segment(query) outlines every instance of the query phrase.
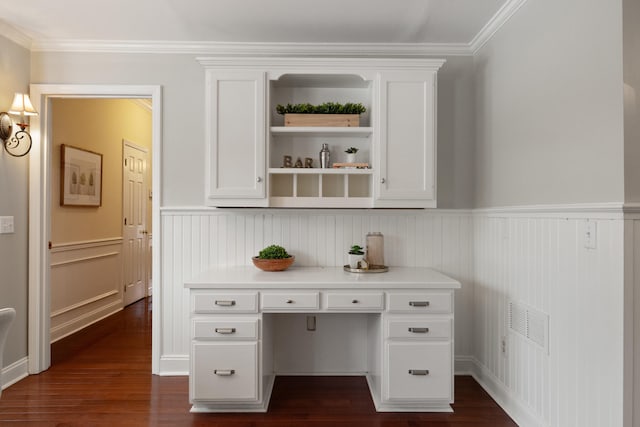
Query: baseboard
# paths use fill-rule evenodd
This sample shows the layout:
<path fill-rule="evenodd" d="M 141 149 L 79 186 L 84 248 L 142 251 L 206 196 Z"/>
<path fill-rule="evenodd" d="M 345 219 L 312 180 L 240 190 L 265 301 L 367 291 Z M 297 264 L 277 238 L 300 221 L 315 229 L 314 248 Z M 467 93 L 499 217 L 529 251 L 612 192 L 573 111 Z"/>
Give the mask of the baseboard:
<path fill-rule="evenodd" d="M 123 308 L 123 303 L 120 299 L 100 307 L 90 312 L 83 314 L 55 327 L 51 328 L 51 343 L 58 341 L 106 318 L 122 310 Z"/>
<path fill-rule="evenodd" d="M 28 372 L 28 358 L 24 357 L 1 370 L 0 381 L 1 388 L 5 389 L 21 380 L 29 375 Z"/>
<path fill-rule="evenodd" d="M 454 362 L 454 375 L 473 375 L 475 368 L 475 360 L 473 356 L 456 356 Z"/>
<path fill-rule="evenodd" d="M 161 357 L 159 366 L 158 375 L 163 376 L 187 376 L 189 373 L 189 355 L 166 355 Z"/>
<path fill-rule="evenodd" d="M 547 427 L 547 424 L 542 420 L 527 407 L 513 397 L 509 389 L 476 359 L 471 357 L 472 368 L 471 375 L 482 387 L 498 404 L 520 427 Z"/>

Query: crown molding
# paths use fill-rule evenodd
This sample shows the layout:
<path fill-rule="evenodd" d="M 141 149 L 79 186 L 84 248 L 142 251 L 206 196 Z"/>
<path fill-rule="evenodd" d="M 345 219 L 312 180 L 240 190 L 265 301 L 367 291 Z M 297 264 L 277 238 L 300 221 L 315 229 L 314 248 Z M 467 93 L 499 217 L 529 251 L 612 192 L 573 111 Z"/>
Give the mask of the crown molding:
<path fill-rule="evenodd" d="M 471 55 L 475 55 L 496 33 L 528 0 L 507 0 L 503 6 L 498 11 L 476 35 L 469 44 L 469 48 L 471 52 Z"/>
<path fill-rule="evenodd" d="M 238 57 L 257 56 L 272 56 L 359 57 L 423 57 L 432 55 L 461 56 L 472 55 L 468 44 L 464 43 L 451 44 L 419 43 L 275 43 L 215 42 L 135 41 L 81 40 L 34 40 L 30 49 L 36 52 L 114 53 L 155 54 L 187 54 Z"/>
<path fill-rule="evenodd" d="M 14 28 L 0 22 L 0 34 L 6 33 L 9 38 L 34 52 L 48 52 L 136 54 L 184 54 L 235 57 L 269 57 L 273 56 L 284 57 L 356 57 L 422 58 L 432 56 L 474 56 L 493 36 L 528 0 L 508 0 L 469 43 L 312 43 L 230 42 L 196 41 L 92 40 L 60 39 L 32 40 Z M 5 31 L 4 27 L 11 28 Z"/>
<path fill-rule="evenodd" d="M 32 45 L 32 39 L 24 33 L 2 20 L 0 20 L 0 35 L 5 37 L 15 43 L 31 51 Z"/>

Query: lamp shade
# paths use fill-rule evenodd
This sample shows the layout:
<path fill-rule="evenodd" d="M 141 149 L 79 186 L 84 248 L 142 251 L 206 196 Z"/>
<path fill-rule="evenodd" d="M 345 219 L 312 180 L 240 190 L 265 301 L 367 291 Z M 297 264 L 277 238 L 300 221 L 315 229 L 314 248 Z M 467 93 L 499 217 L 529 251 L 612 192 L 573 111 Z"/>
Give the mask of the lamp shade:
<path fill-rule="evenodd" d="M 10 114 L 17 115 L 33 116 L 38 115 L 30 100 L 29 95 L 26 94 L 16 93 L 13 102 L 9 111 Z"/>

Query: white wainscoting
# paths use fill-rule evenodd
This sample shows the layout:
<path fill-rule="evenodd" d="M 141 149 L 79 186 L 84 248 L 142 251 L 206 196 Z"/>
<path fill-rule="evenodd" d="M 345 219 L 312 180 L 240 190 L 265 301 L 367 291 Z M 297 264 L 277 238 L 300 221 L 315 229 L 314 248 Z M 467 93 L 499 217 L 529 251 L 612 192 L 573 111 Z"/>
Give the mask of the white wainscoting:
<path fill-rule="evenodd" d="M 414 210 L 320 210 L 208 209 L 163 209 L 162 214 L 162 281 L 161 285 L 162 317 L 159 373 L 163 375 L 188 374 L 189 334 L 188 293 L 183 286 L 185 280 L 215 265 L 250 265 L 252 256 L 268 244 L 281 244 L 296 257 L 296 264 L 306 266 L 340 266 L 346 264 L 346 252 L 352 244 L 364 245 L 367 231 L 381 231 L 384 235 L 386 265 L 395 266 L 425 266 L 434 268 L 461 281 L 463 285 L 456 295 L 455 355 L 466 361 L 472 354 L 473 291 L 471 286 L 472 260 L 472 218 L 469 211 Z"/>
<path fill-rule="evenodd" d="M 625 371 L 625 384 L 624 388 L 625 400 L 624 426 L 640 427 L 640 206 L 636 204 L 628 210 L 632 212 L 625 216 L 625 292 L 624 296 L 625 304 L 625 361 L 624 365 Z"/>
<path fill-rule="evenodd" d="M 474 335 L 475 376 L 481 383 L 521 426 L 588 427 L 622 426 L 623 378 L 623 264 L 624 222 L 619 207 L 617 212 L 562 211 L 558 209 L 524 211 L 476 212 L 474 222 Z M 510 332 L 507 326 L 507 308 L 510 300 L 549 315 L 549 352 L 518 333 Z M 585 248 L 587 226 L 595 223 L 596 248 Z M 502 339 L 506 340 L 506 352 L 502 351 Z"/>
<path fill-rule="evenodd" d="M 122 238 L 105 239 L 54 245 L 51 250 L 51 342 L 54 342 L 122 309 L 123 305 L 122 290 Z"/>

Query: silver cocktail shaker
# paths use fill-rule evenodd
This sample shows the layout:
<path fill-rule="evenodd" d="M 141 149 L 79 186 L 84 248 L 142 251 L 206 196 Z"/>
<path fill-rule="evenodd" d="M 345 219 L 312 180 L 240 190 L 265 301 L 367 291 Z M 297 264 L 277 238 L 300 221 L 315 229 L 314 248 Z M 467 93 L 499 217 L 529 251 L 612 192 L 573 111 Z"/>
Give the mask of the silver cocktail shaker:
<path fill-rule="evenodd" d="M 384 266 L 384 240 L 383 236 L 381 232 L 369 232 L 366 236 L 366 254 L 365 258 L 369 265 L 369 268 L 373 268 L 375 266 Z"/>
<path fill-rule="evenodd" d="M 319 154 L 320 160 L 320 167 L 323 168 L 330 168 L 330 152 L 327 143 L 323 143 L 322 148 Z"/>

